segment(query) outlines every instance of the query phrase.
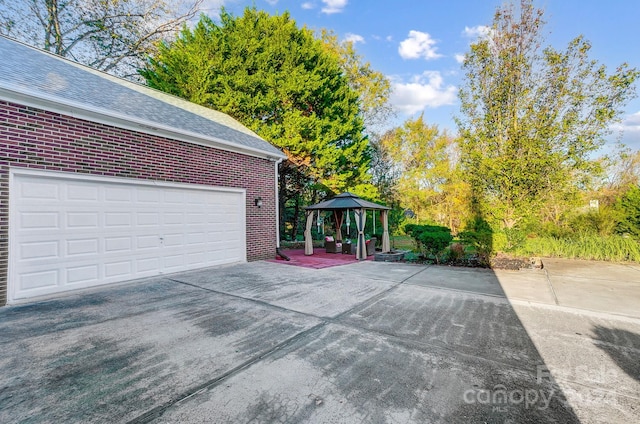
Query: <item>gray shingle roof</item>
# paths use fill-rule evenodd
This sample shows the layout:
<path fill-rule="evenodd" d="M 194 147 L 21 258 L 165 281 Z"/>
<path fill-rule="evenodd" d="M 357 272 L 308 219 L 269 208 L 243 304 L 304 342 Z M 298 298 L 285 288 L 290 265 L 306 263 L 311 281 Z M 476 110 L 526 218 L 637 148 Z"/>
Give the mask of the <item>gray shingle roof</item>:
<path fill-rule="evenodd" d="M 129 121 L 155 128 L 169 129 L 173 132 L 226 148 L 276 158 L 285 157 L 281 151 L 226 114 L 203 107 L 174 96 L 92 69 L 0 36 L 0 89 L 37 99 L 45 99 L 50 102 L 85 110 L 122 121 Z"/>

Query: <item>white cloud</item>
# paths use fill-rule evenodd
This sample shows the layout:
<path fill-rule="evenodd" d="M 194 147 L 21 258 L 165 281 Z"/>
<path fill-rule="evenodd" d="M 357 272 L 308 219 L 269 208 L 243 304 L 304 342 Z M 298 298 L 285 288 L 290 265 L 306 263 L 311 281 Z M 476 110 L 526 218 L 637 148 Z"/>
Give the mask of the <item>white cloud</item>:
<path fill-rule="evenodd" d="M 316 6 L 311 2 L 305 2 L 304 4 L 303 2 L 301 6 L 303 10 L 304 9 L 309 10 L 314 8 Z"/>
<path fill-rule="evenodd" d="M 451 105 L 455 103 L 457 91 L 456 87 L 451 85 L 445 87 L 442 75 L 437 71 L 427 71 L 422 74 L 414 76 L 410 82 L 406 83 L 392 80 L 392 87 L 393 91 L 391 95 L 390 101 L 400 112 L 411 115 L 421 111 L 427 108 L 435 108 L 446 105 Z"/>
<path fill-rule="evenodd" d="M 328 14 L 341 13 L 346 6 L 349 0 L 321 0 L 326 6 L 321 9 L 323 13 Z"/>
<path fill-rule="evenodd" d="M 265 0 L 266 2 L 272 6 L 275 6 L 278 2 L 280 0 Z"/>
<path fill-rule="evenodd" d="M 463 54 L 455 54 L 454 57 L 457 63 L 461 64 L 463 63 L 465 59 L 465 55 Z"/>
<path fill-rule="evenodd" d="M 640 149 L 640 110 L 638 112 L 628 115 L 619 123 L 612 126 L 614 133 L 620 133 L 621 137 L 620 141 L 634 150 Z"/>
<path fill-rule="evenodd" d="M 354 45 L 358 43 L 365 43 L 365 40 L 363 36 L 356 34 L 351 33 L 347 33 L 345 36 L 345 41 L 350 42 L 352 42 Z"/>
<path fill-rule="evenodd" d="M 465 26 L 463 33 L 464 36 L 473 40 L 486 38 L 491 32 L 491 28 L 487 26 L 481 25 L 473 27 L 469 27 Z"/>
<path fill-rule="evenodd" d="M 225 5 L 225 0 L 204 0 L 200 6 L 200 10 L 207 14 L 214 15 L 218 15 L 221 7 Z M 195 17 L 199 19 L 199 16 Z"/>
<path fill-rule="evenodd" d="M 423 58 L 426 60 L 435 59 L 442 56 L 435 51 L 437 50 L 435 46 L 436 42 L 428 33 L 412 30 L 409 33 L 409 37 L 400 43 L 398 50 L 401 57 L 405 59 L 414 59 Z"/>

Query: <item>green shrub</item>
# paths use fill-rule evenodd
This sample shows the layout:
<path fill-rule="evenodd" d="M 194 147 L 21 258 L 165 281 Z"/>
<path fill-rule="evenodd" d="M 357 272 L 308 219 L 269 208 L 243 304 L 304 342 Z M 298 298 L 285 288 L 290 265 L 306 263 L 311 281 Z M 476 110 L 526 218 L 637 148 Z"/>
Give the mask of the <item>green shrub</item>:
<path fill-rule="evenodd" d="M 428 225 L 407 224 L 404 228 L 406 233 L 414 239 L 419 250 L 426 256 L 433 256 L 438 264 L 440 260 L 440 255 L 449 245 L 453 239 L 450 229 L 442 226 Z"/>
<path fill-rule="evenodd" d="M 455 264 L 458 263 L 463 259 L 465 255 L 465 251 L 464 246 L 460 243 L 455 242 L 451 244 L 447 250 L 446 255 L 446 262 Z"/>
<path fill-rule="evenodd" d="M 617 221 L 615 227 L 616 232 L 620 234 L 629 234 L 637 240 L 640 239 L 640 187 L 634 186 L 617 200 L 614 207 L 617 215 Z"/>
<path fill-rule="evenodd" d="M 577 214 L 570 222 L 570 228 L 577 234 L 589 234 L 605 236 L 613 233 L 616 224 L 614 215 L 608 208 L 602 207 L 598 210 L 590 210 L 584 213 Z"/>
<path fill-rule="evenodd" d="M 490 225 L 484 219 L 475 219 L 467 225 L 466 229 L 459 234 L 462 243 L 473 248 L 478 257 L 479 264 L 486 266 L 490 265 L 490 259 L 494 252 L 493 241 L 493 231 Z"/>

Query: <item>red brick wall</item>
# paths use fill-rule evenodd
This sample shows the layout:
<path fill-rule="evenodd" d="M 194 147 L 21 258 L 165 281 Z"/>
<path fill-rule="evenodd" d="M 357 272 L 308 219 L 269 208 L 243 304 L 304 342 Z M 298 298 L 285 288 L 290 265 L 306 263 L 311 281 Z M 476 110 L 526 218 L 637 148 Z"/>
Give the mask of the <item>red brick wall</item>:
<path fill-rule="evenodd" d="M 268 160 L 112 127 L 37 109 L 0 101 L 0 305 L 6 304 L 8 253 L 9 167 L 20 167 L 107 176 L 242 188 L 246 189 L 247 239 L 247 257 L 250 261 L 275 257 L 276 237 L 274 163 Z M 259 196 L 263 199 L 263 206 L 259 209 L 254 204 L 254 199 Z"/>

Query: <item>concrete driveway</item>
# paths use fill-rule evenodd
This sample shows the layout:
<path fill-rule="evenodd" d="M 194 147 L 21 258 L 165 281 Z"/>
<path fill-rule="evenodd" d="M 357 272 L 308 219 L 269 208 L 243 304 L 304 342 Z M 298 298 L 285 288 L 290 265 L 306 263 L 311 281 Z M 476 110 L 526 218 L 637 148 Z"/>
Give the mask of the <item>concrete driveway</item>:
<path fill-rule="evenodd" d="M 0 422 L 11 422 L 308 423 L 405 423 L 640 422 L 640 267 L 584 262 L 547 260 L 545 270 L 495 271 L 368 262 L 317 270 L 260 262 L 176 274 L 26 305 L 0 308 Z"/>

